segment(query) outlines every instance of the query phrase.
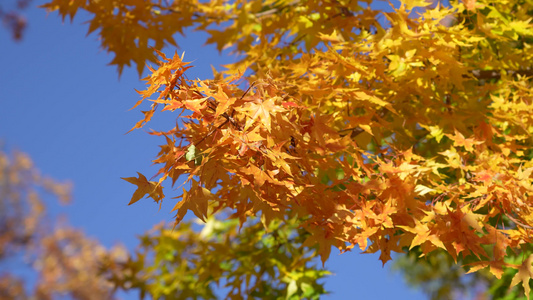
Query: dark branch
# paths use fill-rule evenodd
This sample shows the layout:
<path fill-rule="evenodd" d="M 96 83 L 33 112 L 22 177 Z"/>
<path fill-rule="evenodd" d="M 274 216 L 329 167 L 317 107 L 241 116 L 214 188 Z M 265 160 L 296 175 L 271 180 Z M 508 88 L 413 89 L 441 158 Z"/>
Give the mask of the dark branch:
<path fill-rule="evenodd" d="M 474 70 L 470 72 L 473 76 L 479 80 L 490 80 L 494 79 L 499 80 L 501 79 L 502 71 L 498 70 Z M 511 76 L 517 76 L 519 75 L 529 77 L 533 77 L 533 70 L 530 68 L 526 68 L 526 69 L 514 71 L 515 70 L 506 70 L 507 73 Z"/>

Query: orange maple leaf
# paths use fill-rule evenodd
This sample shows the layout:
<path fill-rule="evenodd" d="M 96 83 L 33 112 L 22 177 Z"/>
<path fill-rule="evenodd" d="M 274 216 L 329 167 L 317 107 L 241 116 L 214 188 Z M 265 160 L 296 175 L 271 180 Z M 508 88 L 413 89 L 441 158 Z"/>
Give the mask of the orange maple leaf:
<path fill-rule="evenodd" d="M 490 273 L 492 273 L 497 279 L 501 279 L 502 276 L 504 272 L 503 266 L 508 266 L 507 262 L 506 264 L 503 260 L 499 260 L 497 261 L 481 261 L 466 265 L 468 266 L 472 266 L 466 274 L 468 274 L 476 272 L 489 266 Z"/>
<path fill-rule="evenodd" d="M 191 187 L 189 191 L 183 189 L 183 194 L 175 198 L 182 198 L 182 200 L 177 203 L 172 210 L 173 211 L 178 210 L 176 218 L 176 224 L 178 224 L 184 217 L 188 210 L 190 210 L 200 219 L 205 222 L 208 213 L 208 201 L 213 199 L 214 195 L 207 189 L 199 185 L 198 182 L 192 179 Z"/>
<path fill-rule="evenodd" d="M 134 193 L 128 205 L 130 205 L 140 200 L 147 194 L 157 202 L 164 198 L 164 193 L 163 195 L 162 187 L 159 183 L 147 180 L 145 176 L 138 172 L 139 178 L 133 177 L 121 178 L 133 184 L 138 186 L 137 190 Z"/>
<path fill-rule="evenodd" d="M 454 141 L 454 146 L 456 147 L 460 147 L 460 146 L 464 147 L 466 151 L 470 152 L 474 150 L 472 146 L 482 144 L 482 142 L 478 141 L 476 141 L 472 138 L 470 138 L 466 139 L 459 131 L 455 130 L 455 135 L 446 134 L 447 137 Z"/>

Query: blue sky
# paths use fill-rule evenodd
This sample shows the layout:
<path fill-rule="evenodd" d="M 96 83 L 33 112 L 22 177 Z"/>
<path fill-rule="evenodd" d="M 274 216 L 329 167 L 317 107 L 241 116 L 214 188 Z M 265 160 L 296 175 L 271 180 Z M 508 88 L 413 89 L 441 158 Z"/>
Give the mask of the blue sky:
<path fill-rule="evenodd" d="M 107 65 L 112 57 L 100 49 L 96 34 L 86 37 L 88 16 L 79 15 L 72 24 L 66 20 L 64 24 L 54 12 L 47 17 L 45 10 L 33 7 L 25 12 L 29 25 L 22 42 L 14 42 L 7 31 L 0 30 L 1 55 L 0 90 L 0 139 L 6 149 L 15 149 L 28 153 L 41 172 L 59 180 L 70 180 L 74 185 L 74 203 L 63 208 L 50 201 L 50 215 L 65 214 L 72 225 L 109 247 L 119 242 L 132 249 L 137 245 L 137 236 L 161 221 L 170 222 L 173 216 L 170 212 L 175 200 L 164 201 L 161 211 L 152 200 L 142 200 L 131 206 L 127 205 L 135 187 L 119 178 L 136 176 L 136 170 L 149 176 L 157 171 L 150 162 L 158 152 L 159 138 L 150 136 L 141 129 L 125 134 L 141 117 L 139 110 L 128 111 L 140 98 L 136 91 L 145 88 L 135 69 L 125 69 L 119 80 L 116 68 Z M 326 279 L 326 289 L 334 293 L 325 299 L 426 299 L 422 294 L 407 287 L 400 275 L 391 273 L 387 264 L 383 269 L 377 255 L 360 254 L 356 251 L 340 255 L 334 251 L 325 267 L 336 274 Z M 217 67 L 230 61 L 234 58 L 219 55 L 213 47 L 203 46 L 205 36 L 195 33 L 184 38 L 178 38 L 179 52 L 185 51 L 185 60 L 193 62 L 194 67 L 188 71 L 188 78 L 211 78 L 211 65 Z M 174 119 L 160 115 L 147 128 L 170 129 Z M 167 54 L 176 49 L 166 49 Z"/>

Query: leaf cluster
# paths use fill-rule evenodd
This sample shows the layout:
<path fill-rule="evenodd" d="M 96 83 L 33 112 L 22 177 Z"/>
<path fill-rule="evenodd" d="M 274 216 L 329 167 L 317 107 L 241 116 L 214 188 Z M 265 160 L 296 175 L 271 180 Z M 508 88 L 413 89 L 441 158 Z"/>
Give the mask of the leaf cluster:
<path fill-rule="evenodd" d="M 132 202 L 147 194 L 159 202 L 164 199 L 161 187 L 168 178 L 173 184 L 184 178 L 186 187 L 175 206 L 177 224 L 189 210 L 204 221 L 212 214 L 229 208 L 242 226 L 252 216 L 258 216 L 267 229 L 271 223 L 295 219 L 308 234 L 303 246 L 317 246 L 323 262 L 327 261 L 332 245 L 345 252 L 357 247 L 366 252 L 380 252 L 380 260 L 384 263 L 391 259 L 391 253 L 418 248 L 423 256 L 438 250 L 445 250 L 455 262 L 467 259 L 472 272 L 486 268 L 499 279 L 509 269 L 517 272 L 510 284 L 522 283 L 528 296 L 532 256 L 526 256 L 517 264 L 506 261 L 509 252 L 522 253 L 522 247 L 531 243 L 532 213 L 533 132 L 531 74 L 533 30 L 531 22 L 533 7 L 531 1 L 452 1 L 448 8 L 423 1 L 406 0 L 389 11 L 375 9 L 368 1 L 332 0 L 298 1 L 281 0 L 222 1 L 195 4 L 194 12 L 185 16 L 184 0 L 170 3 L 134 1 L 128 7 L 111 0 L 105 14 L 94 9 L 94 21 L 119 12 L 118 26 L 149 26 L 140 16 L 143 11 L 150 20 L 175 13 L 188 20 L 169 31 L 144 31 L 140 28 L 120 39 L 109 39 L 105 24 L 100 31 L 106 48 L 116 53 L 119 67 L 132 60 L 133 46 L 109 46 L 115 43 L 134 43 L 148 39 L 163 41 L 192 22 L 194 28 L 209 33 L 207 42 L 216 44 L 218 49 L 233 48 L 239 60 L 212 80 L 188 80 L 184 73 L 190 66 L 177 54 L 170 58 L 159 52 L 158 68 L 150 68 L 146 90 L 139 92 L 142 98 L 135 106 L 150 102 L 150 107 L 133 129 L 143 127 L 156 113 L 167 112 L 176 114 L 176 125 L 170 130 L 154 130 L 151 134 L 164 137 L 164 141 L 154 162 L 160 166 L 156 181 L 142 180 Z M 44 6 L 71 17 L 80 8 L 105 5 L 97 0 L 84 6 L 78 2 L 55 0 Z M 138 64 L 148 56 L 141 55 L 133 61 Z"/>
<path fill-rule="evenodd" d="M 141 236 L 139 250 L 124 261 L 110 259 L 104 263 L 104 273 L 117 288 L 139 291 L 142 299 L 147 295 L 155 299 L 217 299 L 219 295 L 226 299 L 244 299 L 245 294 L 251 299 L 316 299 L 326 293 L 319 280 L 330 273 L 317 269 L 312 263 L 314 249 L 305 248 L 302 244 L 307 233 L 297 229 L 294 221 L 283 225 L 276 221 L 266 228 L 259 222 L 251 221 L 240 229 L 236 220 L 221 221 L 211 216 L 199 233 L 194 228 L 194 224 L 183 222 L 177 230 L 168 229 L 161 225 L 152 232 Z"/>

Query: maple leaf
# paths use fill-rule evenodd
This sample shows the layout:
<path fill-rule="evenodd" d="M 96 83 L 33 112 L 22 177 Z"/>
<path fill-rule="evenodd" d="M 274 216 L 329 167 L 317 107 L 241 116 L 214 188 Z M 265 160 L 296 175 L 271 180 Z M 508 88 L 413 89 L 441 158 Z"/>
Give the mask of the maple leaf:
<path fill-rule="evenodd" d="M 530 291 L 530 287 L 529 282 L 530 280 L 533 276 L 533 265 L 532 267 L 533 259 L 533 254 L 532 254 L 519 266 L 518 271 L 513 278 L 510 286 L 512 287 L 516 285 L 520 282 L 522 283 L 523 288 L 524 288 L 527 299 L 529 299 Z"/>
<path fill-rule="evenodd" d="M 477 262 L 469 264 L 466 266 L 471 266 L 467 273 L 468 274 L 476 272 L 487 267 L 489 267 L 490 273 L 492 273 L 496 278 L 501 279 L 502 276 L 504 272 L 503 267 L 505 266 L 509 266 L 508 264 L 503 261 L 491 261 L 489 262 L 483 261 L 479 262 Z"/>
<path fill-rule="evenodd" d="M 147 180 L 145 176 L 138 172 L 138 178 L 134 177 L 121 178 L 124 180 L 128 181 L 128 182 L 138 186 L 137 190 L 134 193 L 128 205 L 130 205 L 138 201 L 148 194 L 154 201 L 158 202 L 164 198 L 164 193 L 163 195 L 162 187 L 159 183 Z"/>
<path fill-rule="evenodd" d="M 447 137 L 454 141 L 454 146 L 459 147 L 463 147 L 469 152 L 470 152 L 474 150 L 473 146 L 476 145 L 482 144 L 482 142 L 480 141 L 476 141 L 472 138 L 466 139 L 465 138 L 459 131 L 455 130 L 455 135 L 446 134 Z"/>
<path fill-rule="evenodd" d="M 326 238 L 327 232 L 317 232 L 317 233 L 310 236 L 304 241 L 303 246 L 311 247 L 312 246 L 318 245 L 319 249 L 318 252 L 321 258 L 322 264 L 323 265 L 325 265 L 325 263 L 329 257 L 331 252 L 332 245 L 332 241 Z"/>
<path fill-rule="evenodd" d="M 184 217 L 188 210 L 190 210 L 200 219 L 205 222 L 208 212 L 208 201 L 213 199 L 214 195 L 207 189 L 199 185 L 196 180 L 192 179 L 191 183 L 191 187 L 189 191 L 183 189 L 183 194 L 176 198 L 182 198 L 182 200 L 177 203 L 172 210 L 173 211 L 177 210 L 176 221 L 177 225 Z"/>
<path fill-rule="evenodd" d="M 434 2 L 427 0 L 403 0 L 401 3 L 406 6 L 406 9 L 409 10 L 413 9 L 415 7 L 425 7 L 430 5 Z"/>
<path fill-rule="evenodd" d="M 143 125 L 150 121 L 155 111 L 155 106 L 154 108 L 148 111 L 141 111 L 144 115 L 144 119 L 141 120 L 136 123 L 134 127 L 131 128 L 128 132 L 128 133 L 134 130 L 135 129 L 144 127 L 143 126 Z"/>
<path fill-rule="evenodd" d="M 276 112 L 280 112 L 285 110 L 284 108 L 276 104 L 278 98 L 260 99 L 256 98 L 248 104 L 246 110 L 249 117 L 245 124 L 244 129 L 245 130 L 249 129 L 254 123 L 258 122 L 263 125 L 268 132 L 270 132 L 272 124 L 271 118 L 271 114 Z"/>
<path fill-rule="evenodd" d="M 416 246 L 418 246 L 424 243 L 429 242 L 435 246 L 443 249 L 447 249 L 446 248 L 442 241 L 438 237 L 435 233 L 430 230 L 427 224 L 424 224 L 418 220 L 415 220 L 415 227 L 399 226 L 398 227 L 403 229 L 414 234 L 415 235 L 411 242 L 410 249 Z"/>

